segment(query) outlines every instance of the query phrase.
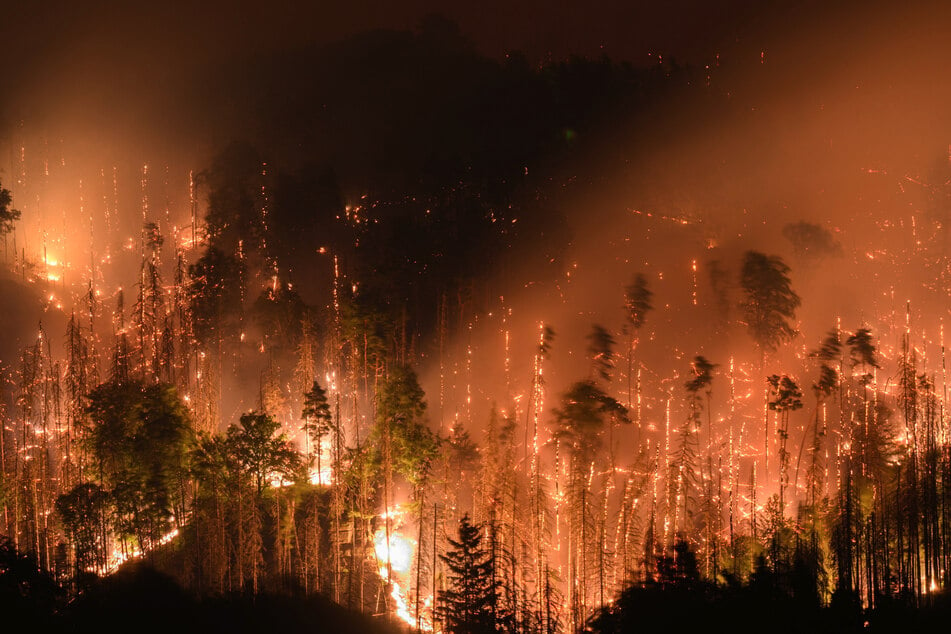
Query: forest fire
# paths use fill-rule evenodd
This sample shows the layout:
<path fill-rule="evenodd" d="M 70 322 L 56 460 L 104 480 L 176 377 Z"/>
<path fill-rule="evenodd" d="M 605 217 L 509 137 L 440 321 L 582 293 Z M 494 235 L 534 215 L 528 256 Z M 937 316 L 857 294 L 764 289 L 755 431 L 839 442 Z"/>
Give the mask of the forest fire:
<path fill-rule="evenodd" d="M 84 595 L 91 574 L 111 578 L 136 560 L 161 571 L 197 597 L 319 596 L 383 624 L 451 634 L 460 631 L 540 632 L 623 631 L 646 604 L 776 596 L 810 614 L 834 607 L 869 622 L 893 605 L 929 609 L 951 586 L 951 388 L 944 337 L 951 281 L 951 133 L 939 98 L 874 46 L 863 49 L 892 73 L 869 77 L 865 57 L 817 61 L 794 47 L 754 45 L 705 55 L 702 76 L 653 52 L 648 67 L 612 60 L 489 58 L 454 28 L 434 18 L 415 31 L 373 32 L 319 51 L 297 50 L 306 78 L 262 60 L 247 83 L 215 69 L 191 97 L 215 100 L 208 113 L 166 140 L 100 142 L 71 117 L 4 127 L 0 160 L 0 535 L 72 599 Z"/>
<path fill-rule="evenodd" d="M 399 534 L 394 528 L 387 537 L 387 528 L 381 526 L 374 535 L 374 549 L 380 575 L 391 587 L 389 597 L 393 603 L 392 608 L 395 616 L 411 627 L 417 627 L 417 619 L 410 607 L 408 599 L 408 580 L 412 567 L 414 553 L 417 547 L 415 543 Z M 423 630 L 432 631 L 431 618 L 422 614 L 420 623 Z"/>
<path fill-rule="evenodd" d="M 176 528 L 159 537 L 155 544 L 148 547 L 143 551 L 138 547 L 132 547 L 114 548 L 104 565 L 98 568 L 94 567 L 87 568 L 87 572 L 90 572 L 102 575 L 107 575 L 115 573 L 120 567 L 129 562 L 134 560 L 139 559 L 148 554 L 149 551 L 171 543 L 180 536 L 180 530 Z"/>

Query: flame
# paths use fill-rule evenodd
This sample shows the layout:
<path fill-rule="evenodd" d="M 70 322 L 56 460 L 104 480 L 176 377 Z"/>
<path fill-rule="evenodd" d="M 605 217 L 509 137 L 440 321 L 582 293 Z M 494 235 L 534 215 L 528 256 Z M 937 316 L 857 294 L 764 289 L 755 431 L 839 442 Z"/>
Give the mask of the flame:
<path fill-rule="evenodd" d="M 308 478 L 309 483 L 313 485 L 320 485 L 329 486 L 333 480 L 333 472 L 331 466 L 328 464 L 324 464 L 319 471 L 315 468 L 313 468 L 309 471 Z"/>
<path fill-rule="evenodd" d="M 410 590 L 408 577 L 411 571 L 413 559 L 417 545 L 416 541 L 401 535 L 391 524 L 388 540 L 385 526 L 381 526 L 374 534 L 374 546 L 380 577 L 390 581 L 390 595 L 395 616 L 413 628 L 417 628 L 417 618 L 409 603 Z M 424 631 L 433 631 L 431 597 L 421 601 L 419 613 L 419 628 Z M 398 508 L 381 515 L 381 519 L 391 518 L 396 524 L 401 521 L 405 512 Z"/>
<path fill-rule="evenodd" d="M 415 549 L 415 542 L 404 537 L 392 529 L 390 531 L 389 544 L 387 544 L 385 529 L 381 528 L 376 531 L 374 538 L 374 544 L 377 558 L 380 562 L 384 577 L 386 576 L 386 562 L 389 562 L 391 568 L 394 573 L 405 574 L 409 572 L 412 564 L 412 556 Z"/>
<path fill-rule="evenodd" d="M 154 546 L 150 548 L 146 548 L 144 552 L 137 547 L 132 550 L 127 552 L 123 552 L 117 548 L 114 548 L 105 565 L 100 569 L 96 567 L 89 568 L 88 571 L 104 575 L 110 575 L 115 573 L 126 562 L 140 558 L 155 548 L 168 544 L 178 536 L 180 532 L 178 528 L 174 528 L 158 539 Z"/>

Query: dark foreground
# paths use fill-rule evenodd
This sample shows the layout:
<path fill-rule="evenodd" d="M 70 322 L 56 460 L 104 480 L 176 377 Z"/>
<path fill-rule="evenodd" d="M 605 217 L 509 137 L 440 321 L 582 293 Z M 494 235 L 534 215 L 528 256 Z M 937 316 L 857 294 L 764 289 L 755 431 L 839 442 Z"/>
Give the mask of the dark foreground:
<path fill-rule="evenodd" d="M 178 586 L 171 578 L 144 565 L 130 567 L 109 578 L 89 581 L 88 586 L 77 598 L 69 599 L 65 591 L 39 572 L 25 559 L 0 562 L 0 612 L 5 623 L 28 628 L 32 631 L 85 632 L 100 634 L 138 632 L 173 634 L 226 632 L 236 634 L 266 632 L 280 632 L 393 634 L 403 631 L 398 625 L 346 609 L 321 596 L 285 596 L 273 595 L 237 596 L 197 599 Z"/>
<path fill-rule="evenodd" d="M 106 579 L 90 579 L 76 598 L 39 571 L 31 559 L 13 554 L 12 549 L 4 548 L 0 569 L 0 613 L 6 623 L 22 624 L 33 631 L 92 632 L 99 634 L 135 632 L 161 632 L 169 634 L 202 633 L 300 632 L 321 633 L 352 632 L 390 634 L 408 631 L 399 624 L 346 609 L 321 596 L 262 595 L 195 598 L 169 577 L 143 564 L 135 564 Z M 589 621 L 587 632 L 721 632 L 735 634 L 768 632 L 772 634 L 878 632 L 927 633 L 947 631 L 951 618 L 951 600 L 944 594 L 917 599 L 881 599 L 874 610 L 863 610 L 855 599 L 834 597 L 830 606 L 820 606 L 815 599 L 796 598 L 794 593 L 763 583 L 730 587 L 698 583 L 653 584 L 628 588 L 611 606 Z"/>

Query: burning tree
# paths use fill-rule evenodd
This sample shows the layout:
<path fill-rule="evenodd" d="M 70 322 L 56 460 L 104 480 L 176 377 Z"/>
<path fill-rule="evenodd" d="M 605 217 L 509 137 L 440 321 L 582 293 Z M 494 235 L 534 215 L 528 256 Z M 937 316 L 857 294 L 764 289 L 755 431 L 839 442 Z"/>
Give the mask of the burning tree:
<path fill-rule="evenodd" d="M 398 366 L 391 371 L 389 376 L 379 389 L 377 396 L 377 419 L 372 435 L 378 464 L 382 464 L 382 492 L 384 505 L 383 524 L 384 544 L 393 544 L 392 523 L 396 497 L 394 475 L 400 475 L 412 488 L 412 500 L 416 513 L 417 524 L 421 524 L 425 505 L 426 489 L 439 448 L 439 441 L 425 423 L 424 417 L 427 406 L 415 372 L 407 366 Z M 393 572 L 392 549 L 388 547 L 384 550 L 385 560 L 381 565 L 387 585 L 393 583 Z M 417 596 L 419 592 L 419 575 L 421 562 L 417 561 Z"/>
<path fill-rule="evenodd" d="M 567 450 L 569 459 L 567 493 L 569 517 L 568 533 L 569 545 L 569 602 L 575 625 L 580 624 L 591 604 L 589 594 L 591 572 L 598 572 L 598 589 L 603 588 L 603 558 L 600 551 L 593 553 L 593 546 L 602 544 L 596 537 L 604 531 L 598 531 L 592 511 L 592 485 L 599 466 L 596 462 L 602 442 L 601 436 L 609 420 L 628 422 L 627 410 L 593 381 L 580 381 L 571 386 L 562 398 L 561 405 L 554 412 L 557 425 L 555 436 Z"/>

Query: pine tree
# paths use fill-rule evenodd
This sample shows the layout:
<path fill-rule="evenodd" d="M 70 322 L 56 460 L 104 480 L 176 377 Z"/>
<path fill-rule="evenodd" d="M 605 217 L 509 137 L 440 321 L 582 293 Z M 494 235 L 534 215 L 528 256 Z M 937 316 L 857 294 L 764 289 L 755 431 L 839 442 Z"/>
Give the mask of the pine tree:
<path fill-rule="evenodd" d="M 695 487 L 700 499 L 697 508 L 696 529 L 704 534 L 703 540 L 707 545 L 703 550 L 705 570 L 709 571 L 712 555 L 715 551 L 715 527 L 719 520 L 719 514 L 714 502 L 713 483 L 714 479 L 713 472 L 711 450 L 713 443 L 712 416 L 711 406 L 713 374 L 718 364 L 712 363 L 702 355 L 697 355 L 691 365 L 693 378 L 685 383 L 689 413 L 681 433 L 683 467 L 689 467 L 684 474 L 683 493 L 684 512 L 683 517 L 685 530 L 688 516 L 689 493 L 691 484 Z M 689 447 L 692 435 L 697 436 L 692 440 L 695 445 L 700 446 L 703 413 L 706 408 L 706 450 L 698 452 L 694 457 L 699 459 L 699 468 L 689 464 L 692 451 Z M 707 404 L 704 405 L 700 395 L 702 390 Z"/>
<path fill-rule="evenodd" d="M 323 484 L 322 464 L 321 459 L 323 438 L 331 433 L 333 429 L 333 419 L 325 390 L 320 386 L 318 382 L 314 381 L 309 391 L 304 394 L 304 404 L 302 415 L 304 422 L 302 428 L 314 444 L 313 453 L 316 457 L 317 475 L 317 484 Z"/>
<path fill-rule="evenodd" d="M 824 339 L 819 349 L 810 354 L 820 360 L 819 377 L 812 387 L 816 400 L 816 410 L 812 428 L 812 441 L 810 451 L 810 464 L 807 476 L 807 487 L 809 494 L 809 503 L 812 507 L 816 505 L 822 489 L 822 440 L 826 433 L 824 409 L 826 404 L 836 392 L 840 384 L 840 374 L 831 362 L 837 361 L 841 362 L 841 343 L 838 330 L 833 328 Z"/>

